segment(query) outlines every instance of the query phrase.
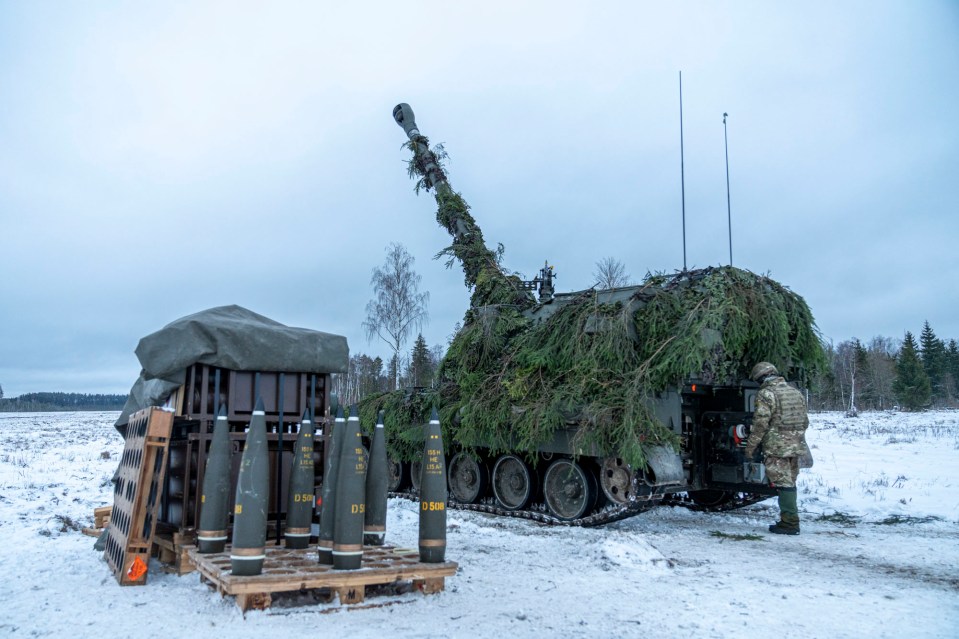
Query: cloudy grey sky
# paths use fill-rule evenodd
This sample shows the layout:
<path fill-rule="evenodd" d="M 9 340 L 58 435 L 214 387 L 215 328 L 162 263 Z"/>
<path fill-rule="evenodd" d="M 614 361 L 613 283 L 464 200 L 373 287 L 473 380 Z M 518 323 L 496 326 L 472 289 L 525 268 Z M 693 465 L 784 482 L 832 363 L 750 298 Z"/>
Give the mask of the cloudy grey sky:
<path fill-rule="evenodd" d="M 728 112 L 734 265 L 773 276 L 806 298 L 825 337 L 834 341 L 918 332 L 927 318 L 939 336 L 959 338 L 959 4 L 953 1 L 891 2 L 718 3 L 552 2 L 190 3 L 1 3 L 0 8 L 0 381 L 7 397 L 34 391 L 127 392 L 140 368 L 133 352 L 139 338 L 186 314 L 222 304 L 239 304 L 284 323 L 347 335 L 352 351 L 386 354 L 386 347 L 366 342 L 362 328 L 371 272 L 392 240 L 406 245 L 431 296 L 427 342 L 443 344 L 469 303 L 460 272 L 431 259 L 450 239 L 435 223 L 432 196 L 414 195 L 404 167 L 403 132 L 392 122 L 391 109 L 400 100 L 412 104 L 422 131 L 449 151 L 451 183 L 469 201 L 489 243 L 506 245 L 506 265 L 531 277 L 546 259 L 556 266 L 559 291 L 589 287 L 596 261 L 608 255 L 623 261 L 632 277 L 682 268 L 678 71 L 683 71 L 687 248 L 690 268 L 729 262 L 722 114 Z"/>

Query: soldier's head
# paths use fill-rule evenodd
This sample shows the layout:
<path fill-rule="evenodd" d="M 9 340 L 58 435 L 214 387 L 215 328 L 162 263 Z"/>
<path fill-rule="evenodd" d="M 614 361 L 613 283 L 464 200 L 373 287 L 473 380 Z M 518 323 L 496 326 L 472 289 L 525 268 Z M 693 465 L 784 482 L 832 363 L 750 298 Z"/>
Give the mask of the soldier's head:
<path fill-rule="evenodd" d="M 750 379 L 758 383 L 762 383 L 767 377 L 774 376 L 778 376 L 778 371 L 774 365 L 768 362 L 758 362 L 753 368 L 750 374 Z"/>

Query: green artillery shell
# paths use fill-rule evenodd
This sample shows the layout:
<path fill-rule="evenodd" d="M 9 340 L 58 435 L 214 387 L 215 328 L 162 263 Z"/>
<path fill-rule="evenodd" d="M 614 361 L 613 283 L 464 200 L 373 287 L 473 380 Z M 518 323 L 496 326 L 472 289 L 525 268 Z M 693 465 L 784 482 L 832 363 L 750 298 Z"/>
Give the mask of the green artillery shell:
<path fill-rule="evenodd" d="M 334 568 L 338 570 L 350 570 L 360 568 L 362 556 L 363 528 L 365 506 L 366 456 L 362 444 L 358 407 L 354 404 L 346 424 L 339 457 L 339 465 L 336 484 L 334 536 L 332 551 Z"/>
<path fill-rule="evenodd" d="M 443 441 L 438 414 L 434 407 L 427 430 L 423 456 L 420 495 L 419 540 L 420 561 L 426 563 L 440 563 L 445 560 L 446 540 L 446 521 L 447 483 Z"/>
<path fill-rule="evenodd" d="M 333 565 L 332 553 L 335 513 L 334 509 L 336 477 L 339 466 L 338 457 L 346 424 L 343 414 L 342 407 L 338 407 L 331 435 L 326 440 L 331 450 L 326 451 L 320 507 L 320 519 L 318 537 L 318 563 L 328 565 Z"/>
<path fill-rule="evenodd" d="M 198 553 L 219 553 L 224 551 L 227 538 L 227 531 L 229 516 L 232 454 L 225 406 L 221 406 L 215 423 L 210 447 L 206 462 L 201 499 L 201 507 L 197 534 Z"/>
<path fill-rule="evenodd" d="M 231 555 L 232 574 L 239 576 L 257 575 L 261 573 L 265 552 L 268 503 L 270 485 L 269 476 L 269 460 L 267 447 L 265 413 L 262 400 L 258 397 L 249 428 L 238 475 L 234 511 L 233 541 Z"/>
<path fill-rule="evenodd" d="M 314 479 L 313 444 L 314 427 L 307 408 L 303 416 L 295 445 L 289 484 L 285 536 L 287 548 L 300 549 L 308 547 L 313 513 L 314 491 Z"/>
<path fill-rule="evenodd" d="M 371 443 L 369 465 L 366 481 L 366 507 L 364 523 L 364 543 L 369 545 L 380 546 L 384 545 L 386 526 L 388 483 L 388 470 L 386 444 L 383 420 L 384 412 L 380 410 Z"/>

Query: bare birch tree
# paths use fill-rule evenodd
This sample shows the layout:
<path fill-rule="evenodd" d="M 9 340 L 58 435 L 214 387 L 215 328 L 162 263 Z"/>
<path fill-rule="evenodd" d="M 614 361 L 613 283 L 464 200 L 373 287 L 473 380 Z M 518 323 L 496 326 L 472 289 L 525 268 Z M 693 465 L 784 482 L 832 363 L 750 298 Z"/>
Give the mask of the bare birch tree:
<path fill-rule="evenodd" d="M 417 291 L 422 277 L 413 270 L 414 259 L 400 243 L 391 243 L 386 249 L 386 258 L 383 266 L 373 268 L 371 280 L 374 296 L 368 303 L 366 309 L 367 317 L 363 324 L 368 341 L 378 337 L 388 344 L 393 352 L 390 369 L 392 377 L 391 384 L 394 389 L 398 387 L 400 366 L 399 359 L 402 346 L 411 336 L 414 330 L 419 330 L 428 319 L 429 293 Z"/>
<path fill-rule="evenodd" d="M 630 285 L 630 275 L 626 272 L 624 264 L 612 257 L 606 257 L 596 263 L 593 275 L 595 282 L 594 286 L 600 289 L 609 289 Z"/>

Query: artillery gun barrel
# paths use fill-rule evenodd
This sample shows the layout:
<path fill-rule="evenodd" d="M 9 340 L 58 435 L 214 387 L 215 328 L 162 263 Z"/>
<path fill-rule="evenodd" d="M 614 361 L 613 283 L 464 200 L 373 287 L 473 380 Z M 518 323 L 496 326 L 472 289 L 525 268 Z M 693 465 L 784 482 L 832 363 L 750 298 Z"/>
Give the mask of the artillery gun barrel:
<path fill-rule="evenodd" d="M 427 138 L 419 132 L 411 106 L 402 102 L 393 109 L 394 120 L 403 129 L 410 141 L 409 147 L 413 153 L 410 169 L 411 175 L 420 175 L 422 185 L 428 191 L 433 190 L 438 207 L 437 220 L 453 237 L 453 245 L 442 252 L 459 260 L 464 270 L 467 285 L 474 290 L 471 303 L 474 308 L 495 304 L 509 304 L 525 308 L 535 305 L 532 295 L 525 291 L 518 277 L 506 275 L 500 267 L 497 254 L 486 247 L 481 230 L 470 215 L 468 206 L 459 194 L 452 190 L 437 154 L 430 150 Z"/>
<path fill-rule="evenodd" d="M 423 183 L 427 190 L 436 189 L 436 200 L 440 203 L 441 197 L 448 194 L 451 189 L 444 171 L 437 162 L 435 154 L 430 150 L 427 138 L 421 134 L 416 124 L 412 108 L 406 103 L 401 103 L 394 107 L 393 114 L 394 120 L 404 131 L 410 140 L 416 166 L 423 178 Z M 455 219 L 452 227 L 448 229 L 458 242 L 467 232 L 466 223 L 461 219 Z"/>

